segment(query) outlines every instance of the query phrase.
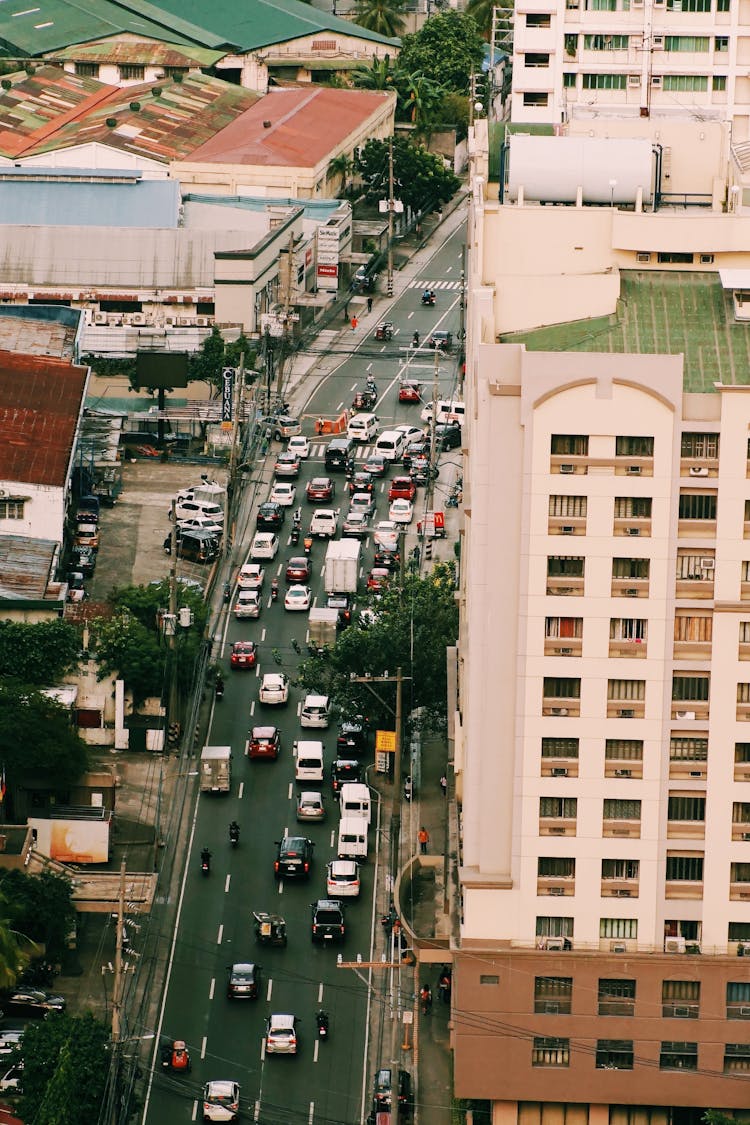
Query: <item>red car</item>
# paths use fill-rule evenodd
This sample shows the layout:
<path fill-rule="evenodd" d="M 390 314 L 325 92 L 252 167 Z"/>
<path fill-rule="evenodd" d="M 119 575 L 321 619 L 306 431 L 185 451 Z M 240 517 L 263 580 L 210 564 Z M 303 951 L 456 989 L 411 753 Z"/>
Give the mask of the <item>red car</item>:
<path fill-rule="evenodd" d="M 252 728 L 246 747 L 246 754 L 251 759 L 266 759 L 277 760 L 280 750 L 280 738 L 278 730 L 275 726 L 258 726 Z"/>
<path fill-rule="evenodd" d="M 285 575 L 287 582 L 291 584 L 300 584 L 304 585 L 308 584 L 312 574 L 312 567 L 309 559 L 305 556 L 291 558 L 287 565 Z"/>
<path fill-rule="evenodd" d="M 421 400 L 419 383 L 407 382 L 400 383 L 398 399 L 400 403 L 419 403 Z"/>
<path fill-rule="evenodd" d="M 306 489 L 307 501 L 332 501 L 335 491 L 335 486 L 330 477 L 316 477 L 309 482 Z"/>
<path fill-rule="evenodd" d="M 257 650 L 255 642 L 242 640 L 233 643 L 231 652 L 230 665 L 233 668 L 251 668 L 255 666 L 257 659 Z"/>
<path fill-rule="evenodd" d="M 401 476 L 394 477 L 390 485 L 388 496 L 389 501 L 399 498 L 401 498 L 413 501 L 416 494 L 416 487 L 411 477 Z"/>
<path fill-rule="evenodd" d="M 367 590 L 373 592 L 377 592 L 383 589 L 387 584 L 390 578 L 390 571 L 384 567 L 373 567 L 368 576 L 367 583 Z"/>

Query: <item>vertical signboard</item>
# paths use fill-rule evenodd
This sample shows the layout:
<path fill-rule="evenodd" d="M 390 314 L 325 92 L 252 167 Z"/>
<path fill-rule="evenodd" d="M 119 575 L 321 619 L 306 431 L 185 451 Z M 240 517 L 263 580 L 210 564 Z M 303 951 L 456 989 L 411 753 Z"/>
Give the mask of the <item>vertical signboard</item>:
<path fill-rule="evenodd" d="M 226 366 L 222 371 L 222 406 L 221 425 L 223 430 L 231 429 L 233 417 L 233 407 L 234 369 Z"/>
<path fill-rule="evenodd" d="M 390 770 L 391 755 L 395 753 L 396 747 L 396 736 L 395 731 L 381 730 L 377 730 L 375 744 L 375 759 L 376 771 L 379 773 L 388 773 Z"/>

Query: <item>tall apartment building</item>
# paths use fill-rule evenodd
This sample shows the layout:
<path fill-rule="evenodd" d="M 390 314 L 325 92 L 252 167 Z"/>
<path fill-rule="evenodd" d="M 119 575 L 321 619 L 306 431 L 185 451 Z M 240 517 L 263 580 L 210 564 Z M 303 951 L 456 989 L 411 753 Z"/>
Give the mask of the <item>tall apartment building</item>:
<path fill-rule="evenodd" d="M 559 123 L 578 118 L 690 114 L 698 120 L 732 121 L 734 142 L 750 139 L 750 11 L 740 0 L 515 0 L 515 9 L 511 116 L 513 123 Z"/>
<path fill-rule="evenodd" d="M 457 1094 L 491 1099 L 496 1123 L 586 1122 L 590 1125 L 696 1121 L 708 1107 L 730 1110 L 748 1107 L 750 1086 L 750 883 L 750 386 L 719 386 L 714 393 L 684 394 L 682 356 L 529 352 L 522 345 L 491 343 L 489 295 L 478 289 L 469 304 L 471 320 L 460 651 L 460 716 L 456 755 L 463 803 L 462 929 L 454 970 L 455 1081 Z"/>

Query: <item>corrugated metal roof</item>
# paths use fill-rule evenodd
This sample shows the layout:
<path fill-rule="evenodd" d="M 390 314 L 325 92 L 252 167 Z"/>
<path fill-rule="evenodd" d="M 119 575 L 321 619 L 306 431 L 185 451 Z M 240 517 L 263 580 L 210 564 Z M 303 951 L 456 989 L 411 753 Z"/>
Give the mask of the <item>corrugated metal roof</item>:
<path fill-rule="evenodd" d="M 69 59 L 118 65 L 159 65 L 167 67 L 212 66 L 225 55 L 225 50 L 215 50 L 189 44 L 184 45 L 147 40 L 130 40 L 116 41 L 109 38 L 91 43 L 79 44 L 55 52 L 54 59 Z"/>
<path fill-rule="evenodd" d="M 344 90 L 328 87 L 275 90 L 192 153 L 188 162 L 220 163 L 242 165 L 314 167 L 325 159 L 369 118 L 390 104 L 395 106 L 395 95 L 389 92 Z"/>
<path fill-rule="evenodd" d="M 18 155 L 29 143 L 32 138 L 36 141 L 51 129 L 56 129 L 73 115 L 84 113 L 111 96 L 114 88 L 94 80 L 70 74 L 57 67 L 44 66 L 31 75 L 19 74 L 6 78 L 13 84 L 9 90 L 0 89 L 0 153 L 10 157 Z"/>
<path fill-rule="evenodd" d="M 0 601 L 22 598 L 32 600 L 43 600 L 47 594 L 49 581 L 52 576 L 58 545 L 55 541 L 36 539 L 24 536 L 0 535 Z M 55 586 L 55 593 L 59 598 L 59 587 Z"/>
<path fill-rule="evenodd" d="M 40 357 L 0 352 L 0 479 L 13 482 L 64 487 L 87 379 L 87 369 L 52 357 Z"/>
<path fill-rule="evenodd" d="M 0 227 L 17 225 L 34 226 L 79 226 L 150 228 L 174 228 L 178 225 L 180 201 L 180 184 L 172 180 L 134 180 L 128 183 L 101 180 L 94 182 L 70 182 L 68 178 L 37 182 L 20 176 L 0 181 Z"/>

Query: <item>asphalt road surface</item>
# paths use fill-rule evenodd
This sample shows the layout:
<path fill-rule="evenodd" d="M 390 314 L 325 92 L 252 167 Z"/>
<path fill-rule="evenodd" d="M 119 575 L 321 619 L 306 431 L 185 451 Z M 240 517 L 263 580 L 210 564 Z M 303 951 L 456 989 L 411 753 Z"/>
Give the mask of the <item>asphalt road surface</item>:
<path fill-rule="evenodd" d="M 298 658 L 291 642 L 294 637 L 304 651 L 308 615 L 283 610 L 284 570 L 287 559 L 302 550 L 288 546 L 292 512 L 288 510 L 277 559 L 267 564 L 261 618 L 237 622 L 230 610 L 220 620 L 221 655 L 227 691 L 215 706 L 207 743 L 233 746 L 233 782 L 230 796 L 201 795 L 196 801 L 177 924 L 166 977 L 159 1035 L 187 1040 L 192 1056 L 192 1072 L 184 1077 L 161 1071 L 157 1060 L 148 1089 L 142 1120 L 152 1125 L 202 1119 L 201 1085 L 209 1079 L 234 1079 L 241 1084 L 241 1120 L 277 1125 L 357 1125 L 370 1109 L 373 1076 L 367 1064 L 368 1027 L 377 1022 L 380 993 L 367 987 L 367 973 L 336 968 L 339 951 L 346 961 L 369 960 L 375 947 L 374 887 L 385 833 L 373 815 L 368 863 L 364 865 L 361 898 L 347 900 L 347 943 L 330 948 L 311 944 L 310 904 L 325 893 L 325 868 L 334 851 L 338 816 L 327 776 L 322 789 L 329 814 L 325 822 L 298 827 L 316 843 L 310 881 L 275 881 L 273 870 L 275 843 L 286 831 L 297 833 L 292 742 L 301 736 L 323 738 L 328 766 L 334 756 L 336 730 L 302 732 L 298 720 L 300 693 L 293 687 L 287 707 L 259 707 L 257 671 L 228 671 L 232 641 L 251 638 L 259 644 L 258 673 L 278 670 L 273 652 L 293 679 Z M 414 282 L 383 314 L 397 329 L 391 342 L 376 341 L 373 332 L 340 333 L 327 360 L 335 366 L 315 387 L 302 411 L 313 448 L 297 482 L 304 529 L 315 505 L 306 502 L 303 487 L 313 475 L 327 475 L 322 462 L 326 439 L 313 437 L 314 418 L 347 408 L 369 370 L 378 384 L 380 430 L 404 421 L 419 425 L 419 405 L 398 405 L 399 377 L 423 380 L 425 402 L 433 397 L 434 356 L 424 347 L 414 356 L 410 345 L 415 329 L 424 341 L 435 328 L 458 333 L 462 230 L 445 242 Z M 271 1012 L 292 1012 L 300 1019 L 298 1057 L 264 1056 L 264 1021 Z M 236 961 L 258 961 L 262 967 L 261 994 L 255 1002 L 226 999 L 227 966 Z M 249 727 L 262 722 L 279 725 L 283 749 L 278 761 L 248 761 L 243 752 Z M 288 924 L 288 945 L 283 948 L 257 947 L 254 936 L 252 910 L 282 913 Z M 457 361 L 454 354 L 440 360 L 439 397 L 455 393 Z M 327 541 L 318 539 L 313 546 L 313 594 L 323 605 L 322 567 Z M 456 451 L 443 454 L 434 507 L 443 508 L 442 482 L 460 460 Z M 316 1036 L 315 1012 L 322 1006 L 331 1014 L 330 1039 L 322 1044 Z M 376 482 L 377 519 L 388 518 L 387 479 Z M 227 825 L 235 818 L 241 826 L 240 847 L 230 850 Z M 346 479 L 337 473 L 335 506 L 346 510 Z M 210 877 L 201 876 L 199 854 L 206 845 L 213 854 Z M 425 287 L 436 289 L 436 307 L 422 307 L 420 294 Z M 279 574 L 280 599 L 270 602 L 270 579 Z M 368 569 L 373 550 L 365 543 L 363 574 Z M 421 489 L 415 507 L 414 527 L 420 514 Z"/>

